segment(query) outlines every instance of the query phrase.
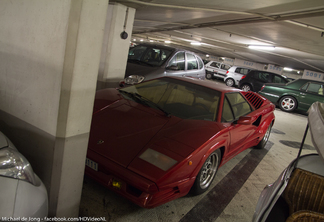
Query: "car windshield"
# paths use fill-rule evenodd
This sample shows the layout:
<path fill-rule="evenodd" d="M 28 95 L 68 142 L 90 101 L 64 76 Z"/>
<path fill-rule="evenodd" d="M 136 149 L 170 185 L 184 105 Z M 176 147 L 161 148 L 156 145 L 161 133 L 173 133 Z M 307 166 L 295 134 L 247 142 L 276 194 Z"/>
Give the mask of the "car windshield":
<path fill-rule="evenodd" d="M 123 88 L 119 90 L 124 97 L 124 98 L 132 100 L 157 109 L 162 110 L 167 114 L 170 114 L 185 119 L 194 119 L 214 121 L 216 118 L 220 96 L 221 94 L 219 91 L 213 90 L 202 86 L 171 78 L 162 78 Z M 138 98 L 139 96 L 144 98 L 146 101 L 141 102 Z M 150 102 L 146 103 L 148 99 Z"/>
<path fill-rule="evenodd" d="M 139 45 L 129 50 L 128 58 L 128 62 L 132 62 L 145 65 L 154 66 L 161 66 L 170 56 L 172 52 L 172 50 L 168 49 L 160 48 L 157 46 L 149 46 Z"/>

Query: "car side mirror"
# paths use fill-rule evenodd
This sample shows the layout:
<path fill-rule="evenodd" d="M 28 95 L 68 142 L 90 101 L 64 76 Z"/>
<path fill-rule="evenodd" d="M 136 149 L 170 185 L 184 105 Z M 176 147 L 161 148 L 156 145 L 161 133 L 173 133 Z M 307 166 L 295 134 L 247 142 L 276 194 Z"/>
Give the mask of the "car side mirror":
<path fill-rule="evenodd" d="M 253 122 L 254 120 L 255 119 L 249 116 L 242 116 L 237 120 L 237 124 L 244 125 L 251 125 Z"/>
<path fill-rule="evenodd" d="M 174 70 L 175 71 L 179 69 L 178 66 L 174 65 L 172 65 L 165 68 L 168 70 Z"/>

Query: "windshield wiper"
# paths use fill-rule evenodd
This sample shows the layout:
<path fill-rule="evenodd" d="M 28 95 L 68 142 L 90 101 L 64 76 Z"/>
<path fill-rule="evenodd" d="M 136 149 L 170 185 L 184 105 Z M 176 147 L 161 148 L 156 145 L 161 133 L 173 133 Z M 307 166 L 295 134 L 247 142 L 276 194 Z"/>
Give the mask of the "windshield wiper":
<path fill-rule="evenodd" d="M 167 117 L 170 117 L 170 113 L 166 111 L 157 104 L 150 100 L 142 96 L 137 93 L 133 93 L 138 97 L 136 98 L 140 98 L 143 102 L 147 103 L 148 106 L 152 106 L 158 109 L 163 112 L 164 112 Z"/>
<path fill-rule="evenodd" d="M 129 97 L 136 102 L 138 102 L 142 104 L 150 107 L 154 107 L 161 111 L 168 117 L 170 117 L 170 113 L 166 111 L 158 105 L 150 100 L 142 96 L 137 93 L 133 93 L 122 90 L 119 89 L 118 91 L 123 94 Z"/>

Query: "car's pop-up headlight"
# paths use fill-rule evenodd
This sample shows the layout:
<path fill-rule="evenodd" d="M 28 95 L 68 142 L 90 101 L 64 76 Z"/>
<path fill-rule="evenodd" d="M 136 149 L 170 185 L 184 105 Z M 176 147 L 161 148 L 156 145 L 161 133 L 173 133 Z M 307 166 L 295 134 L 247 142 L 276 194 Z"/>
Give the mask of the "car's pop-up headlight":
<path fill-rule="evenodd" d="M 0 176 L 2 176 L 9 177 L 26 181 L 36 186 L 36 182 L 33 170 L 30 164 L 26 158 L 20 153 L 14 149 L 8 148 L 3 148 L 5 149 L 0 149 Z"/>
<path fill-rule="evenodd" d="M 144 76 L 136 75 L 132 75 L 125 78 L 125 83 L 131 85 L 137 84 L 143 82 L 143 81 L 145 77 Z"/>
<path fill-rule="evenodd" d="M 177 161 L 161 153 L 151 149 L 147 149 L 144 153 L 141 154 L 139 158 L 140 158 L 163 170 L 166 171 L 170 168 L 175 164 L 177 163 Z"/>

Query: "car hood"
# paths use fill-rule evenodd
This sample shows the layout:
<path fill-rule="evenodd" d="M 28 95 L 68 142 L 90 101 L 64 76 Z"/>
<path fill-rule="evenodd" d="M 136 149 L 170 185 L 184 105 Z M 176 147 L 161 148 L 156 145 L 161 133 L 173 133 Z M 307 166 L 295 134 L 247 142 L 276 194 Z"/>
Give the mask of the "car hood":
<path fill-rule="evenodd" d="M 148 107 L 132 101 L 121 98 L 117 90 L 108 90 L 105 92 L 113 95 L 107 98 L 115 98 L 115 101 L 108 99 L 105 106 L 101 100 L 101 108 L 95 105 L 97 109 L 93 116 L 88 148 L 106 158 L 147 178 L 155 182 L 167 172 L 139 158 L 147 149 L 152 149 L 169 157 L 179 163 L 190 155 L 196 149 L 202 145 L 223 128 L 222 125 L 215 122 L 199 120 L 184 120 L 174 116 L 168 117 L 161 111 Z"/>
<path fill-rule="evenodd" d="M 9 145 L 7 138 L 1 131 L 0 134 L 0 149 L 6 147 L 10 146 Z"/>
<path fill-rule="evenodd" d="M 161 70 L 161 75 L 163 72 L 163 67 L 153 66 L 151 66 L 143 64 L 143 65 L 130 62 L 128 62 L 126 68 L 126 72 L 125 77 L 127 77 L 131 75 L 139 75 L 146 76 L 152 74 L 156 72 L 160 72 L 158 71 Z"/>

